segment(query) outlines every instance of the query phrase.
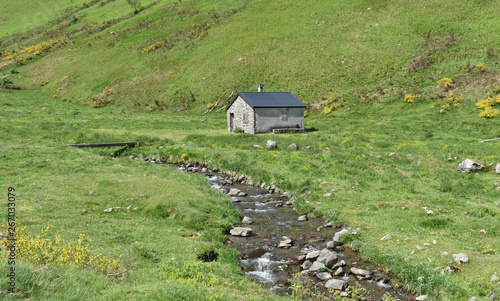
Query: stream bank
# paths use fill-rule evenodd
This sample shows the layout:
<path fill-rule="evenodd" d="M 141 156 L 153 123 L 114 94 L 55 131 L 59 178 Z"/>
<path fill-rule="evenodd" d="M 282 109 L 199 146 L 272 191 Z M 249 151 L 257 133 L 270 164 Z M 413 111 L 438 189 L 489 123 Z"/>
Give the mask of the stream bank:
<path fill-rule="evenodd" d="M 203 174 L 214 188 L 231 196 L 234 206 L 244 213 L 245 218 L 232 230 L 226 245 L 237 250 L 242 254 L 240 265 L 246 275 L 266 288 L 280 295 L 290 295 L 292 291 L 292 282 L 298 279 L 296 275 L 301 275 L 300 279 L 308 279 L 320 293 L 329 294 L 327 287 L 335 290 L 345 297 L 351 296 L 353 289 L 363 288 L 364 292 L 359 293 L 363 300 L 382 300 L 383 296 L 401 300 L 409 300 L 411 296 L 404 287 L 397 290 L 392 284 L 392 277 L 376 265 L 362 258 L 362 254 L 342 245 L 340 234 L 358 229 L 337 229 L 331 224 L 325 224 L 322 218 L 313 218 L 306 216 L 299 216 L 293 207 L 293 203 L 288 198 L 289 194 L 274 187 L 263 185 L 257 186 L 249 181 L 245 181 L 245 176 L 238 177 L 222 173 L 204 166 L 186 164 L 175 167 L 184 172 L 195 172 Z"/>

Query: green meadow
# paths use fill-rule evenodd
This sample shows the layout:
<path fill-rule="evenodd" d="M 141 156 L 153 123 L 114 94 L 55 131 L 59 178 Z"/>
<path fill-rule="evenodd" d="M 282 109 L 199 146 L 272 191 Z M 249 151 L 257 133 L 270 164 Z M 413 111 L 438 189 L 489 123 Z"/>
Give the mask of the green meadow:
<path fill-rule="evenodd" d="M 362 251 L 364 256 L 397 275 L 392 284 L 410 288 L 413 295 L 429 295 L 429 300 L 459 300 L 500 298 L 500 284 L 490 278 L 500 271 L 500 178 L 495 171 L 500 141 L 478 142 L 499 137 L 498 97 L 500 84 L 499 9 L 494 1 L 315 1 L 291 3 L 284 1 L 139 1 L 139 14 L 125 0 L 53 1 L 36 4 L 8 3 L 0 9 L 0 184 L 6 204 L 9 187 L 15 188 L 17 227 L 25 232 L 16 262 L 17 293 L 8 293 L 8 277 L 0 276 L 0 291 L 5 300 L 283 300 L 245 278 L 238 265 L 239 253 L 223 245 L 229 231 L 242 217 L 228 197 L 213 190 L 201 175 L 179 173 L 175 168 L 128 159 L 155 156 L 169 162 L 204 163 L 290 192 L 297 212 L 326 218 L 338 227 L 361 228 L 345 237 L 347 244 Z M 305 134 L 257 135 L 227 133 L 226 111 L 220 110 L 236 91 L 255 90 L 260 82 L 266 91 L 291 91 L 308 105 Z M 67 144 L 142 141 L 134 148 L 77 149 Z M 457 172 L 458 164 L 468 158 L 482 163 L 486 170 L 471 174 Z M 467 253 L 471 263 L 458 265 L 451 256 L 458 253 Z M 209 251 L 218 254 L 217 261 L 205 262 L 198 258 Z M 0 275 L 9 273 L 8 259 L 0 258 Z M 271 139 L 279 143 L 276 150 L 258 149 Z M 461 272 L 442 275 L 441 270 L 453 264 Z M 487 107 L 476 106 L 479 100 L 489 98 Z M 203 113 L 218 102 L 218 106 L 210 114 Z M 0 216 L 7 221 L 7 204 Z M 24 21 L 30 11 L 37 17 Z M 286 148 L 296 142 L 298 150 Z M 392 239 L 380 241 L 388 233 Z M 122 207 L 109 212 L 104 209 Z"/>

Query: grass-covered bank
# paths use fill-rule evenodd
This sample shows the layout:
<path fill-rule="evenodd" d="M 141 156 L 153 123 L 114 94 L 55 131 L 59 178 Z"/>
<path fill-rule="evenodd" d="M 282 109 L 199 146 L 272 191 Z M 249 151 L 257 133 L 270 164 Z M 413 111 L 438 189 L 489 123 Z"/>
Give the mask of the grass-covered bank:
<path fill-rule="evenodd" d="M 34 91 L 18 91 L 11 93 L 0 93 L 1 120 L 0 185 L 6 196 L 7 187 L 14 187 L 17 201 L 16 213 L 19 224 L 28 228 L 24 231 L 34 237 L 40 235 L 40 239 L 29 242 L 30 249 L 18 250 L 16 266 L 17 293 L 8 295 L 7 277 L 0 277 L 1 299 L 75 300 L 233 300 L 243 294 L 247 300 L 279 299 L 245 278 L 239 269 L 237 252 L 223 246 L 225 232 L 240 218 L 241 213 L 233 208 L 229 198 L 212 190 L 204 178 L 189 174 L 183 174 L 172 168 L 112 157 L 117 148 L 90 151 L 68 147 L 66 143 L 137 140 L 156 145 L 174 144 L 171 140 L 148 136 L 141 136 L 128 126 L 133 123 L 145 130 L 155 131 L 155 116 L 114 108 L 93 110 L 85 106 L 64 103 Z M 81 247 L 89 244 L 88 253 L 119 261 L 119 270 L 107 273 L 92 272 L 93 268 L 85 265 L 87 259 L 62 262 L 62 256 L 76 251 L 72 248 L 61 249 L 71 243 L 77 247 L 81 238 Z M 201 262 L 197 256 L 212 250 L 218 254 L 217 261 Z M 158 120 L 183 129 L 185 122 L 177 120 L 177 115 Z M 0 275 L 7 275 L 10 267 L 3 258 L 0 262 Z M 5 224 L 7 213 L 6 202 L 2 202 L 1 222 Z M 111 207 L 123 207 L 110 213 L 102 211 Z M 52 258 L 58 249 L 62 255 Z M 49 244 L 54 252 L 48 253 Z"/>
<path fill-rule="evenodd" d="M 172 293 L 170 289 L 193 292 L 193 297 L 214 294 L 231 299 L 242 286 L 248 287 L 241 293 L 248 298 L 261 298 L 262 290 L 244 280 L 237 266 L 237 255 L 222 246 L 223 234 L 241 215 L 230 206 L 228 198 L 211 191 L 203 178 L 180 173 L 164 166 L 128 160 L 128 156 L 155 156 L 172 161 L 204 162 L 221 169 L 249 175 L 256 182 L 263 182 L 293 192 L 296 208 L 301 212 L 324 216 L 339 226 L 348 225 L 364 229 L 350 238 L 353 245 L 365 251 L 366 256 L 403 276 L 415 293 L 430 294 L 433 298 L 445 300 L 464 300 L 474 295 L 484 299 L 499 287 L 489 280 L 499 263 L 498 205 L 497 176 L 488 164 L 500 162 L 496 142 L 482 143 L 477 141 L 496 137 L 497 119 L 479 119 L 469 103 L 442 115 L 427 102 L 386 105 L 355 105 L 326 115 L 312 111 L 306 119 L 307 134 L 253 135 L 227 133 L 224 112 L 205 115 L 166 114 L 162 112 L 144 113 L 116 107 L 92 109 L 84 105 L 67 103 L 41 94 L 35 90 L 1 93 L 2 119 L 2 187 L 15 186 L 19 196 L 18 218 L 34 236 L 50 224 L 53 228 L 46 235 L 54 240 L 59 233 L 64 244 L 77 242 L 82 233 L 92 252 L 116 259 L 122 254 L 123 273 L 114 281 L 103 276 L 88 284 L 89 296 L 114 299 L 112 292 L 130 288 L 129 300 L 147 294 L 152 296 Z M 120 157 L 112 157 L 120 148 L 98 149 L 75 149 L 65 145 L 71 143 L 127 141 L 142 140 L 143 145 L 124 151 Z M 62 270 L 81 278 L 79 270 L 47 264 L 48 269 L 22 264 L 30 274 L 51 279 Z M 471 264 L 459 266 L 462 273 L 441 276 L 438 271 L 454 262 L 450 255 L 440 256 L 445 251 L 450 254 L 463 252 L 469 255 Z M 487 171 L 476 174 L 460 174 L 455 167 L 465 158 L 472 158 L 488 166 Z M 27 287 L 16 296 L 53 296 L 51 281 Z M 220 257 L 215 263 L 201 263 L 195 257 L 209 249 L 216 249 Z M 278 142 L 278 150 L 255 149 L 254 144 L 264 145 L 269 138 Z M 104 208 L 129 206 L 138 208 L 105 213 Z M 299 150 L 289 150 L 285 147 L 297 142 Z M 392 233 L 392 240 L 379 241 L 387 233 Z M 208 274 L 198 275 L 200 269 L 214 271 Z M 435 213 L 426 215 L 424 206 Z M 219 291 L 222 286 L 229 286 L 229 290 Z M 162 288 L 164 283 L 175 284 Z"/>
<path fill-rule="evenodd" d="M 339 226 L 348 225 L 364 229 L 351 239 L 353 245 L 366 252 L 367 257 L 386 266 L 405 279 L 414 292 L 430 295 L 437 300 L 466 300 L 472 296 L 487 299 L 490 293 L 498 293 L 498 283 L 489 281 L 498 268 L 500 242 L 497 224 L 500 212 L 498 197 L 499 176 L 495 173 L 493 164 L 500 162 L 497 142 L 477 143 L 482 140 L 497 137 L 498 120 L 478 118 L 472 105 L 466 104 L 442 114 L 427 101 L 412 104 L 404 103 L 389 105 L 357 105 L 325 115 L 319 112 L 310 113 L 306 120 L 306 127 L 311 131 L 302 135 L 263 135 L 225 134 L 212 136 L 192 134 L 169 146 L 155 149 L 126 152 L 138 156 L 142 153 L 177 161 L 205 162 L 212 166 L 242 174 L 250 175 L 255 183 L 264 182 L 292 192 L 296 199 L 295 206 L 300 212 L 324 216 Z M 467 158 L 472 158 L 486 166 L 486 172 L 466 174 L 457 171 L 458 164 Z M 450 254 L 467 253 L 471 261 L 469 265 L 457 265 Z M 264 145 L 268 138 L 278 142 L 278 150 L 256 149 L 255 144 Z M 441 275 L 440 271 L 450 265 L 458 266 L 462 273 Z M 290 143 L 298 143 L 299 150 L 286 149 Z M 225 127 L 225 116 L 218 115 L 220 127 Z M 379 240 L 389 232 L 393 239 L 386 241 Z"/>

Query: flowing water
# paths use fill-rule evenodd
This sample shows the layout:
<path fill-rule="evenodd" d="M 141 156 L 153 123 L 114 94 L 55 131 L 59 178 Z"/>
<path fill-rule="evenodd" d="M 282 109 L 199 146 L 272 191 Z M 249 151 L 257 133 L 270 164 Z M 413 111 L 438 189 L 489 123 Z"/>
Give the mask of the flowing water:
<path fill-rule="evenodd" d="M 332 241 L 334 234 L 341 229 L 325 226 L 323 220 L 319 218 L 310 218 L 306 221 L 298 221 L 299 216 L 293 208 L 287 197 L 262 188 L 236 183 L 230 178 L 222 174 L 212 173 L 204 173 L 212 186 L 217 189 L 228 191 L 232 188 L 237 188 L 247 195 L 243 197 L 233 197 L 234 205 L 247 216 L 253 219 L 253 223 L 248 225 L 242 224 L 236 226 L 253 228 L 252 235 L 248 237 L 230 236 L 227 243 L 229 247 L 237 249 L 242 255 L 240 265 L 247 276 L 253 280 L 258 282 L 268 289 L 282 295 L 291 294 L 291 282 L 296 274 L 301 272 L 301 262 L 293 259 L 302 254 L 306 254 L 311 251 L 324 249 L 327 241 Z M 347 248 L 338 246 L 333 250 L 339 258 L 347 263 L 344 268 L 345 272 L 333 278 L 345 280 L 352 288 L 358 284 L 367 290 L 362 295 L 367 300 L 382 300 L 382 296 L 387 293 L 397 300 L 407 300 L 411 297 L 407 292 L 395 289 L 391 284 L 391 277 L 374 264 L 364 260 L 359 252 L 355 252 Z M 368 279 L 347 273 L 351 267 L 372 271 L 372 276 Z M 328 292 L 324 287 L 326 281 L 321 281 L 316 276 L 312 275 L 307 277 L 312 280 L 319 291 Z M 284 235 L 292 239 L 292 246 L 287 248 L 277 248 Z M 196 168 L 187 171 L 199 171 Z M 180 170 L 186 171 L 181 165 Z"/>

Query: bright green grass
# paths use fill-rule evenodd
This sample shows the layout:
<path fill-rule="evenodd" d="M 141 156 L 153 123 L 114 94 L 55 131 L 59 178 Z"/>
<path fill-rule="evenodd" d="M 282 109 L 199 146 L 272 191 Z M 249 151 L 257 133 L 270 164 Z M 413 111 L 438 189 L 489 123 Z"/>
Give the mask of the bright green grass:
<path fill-rule="evenodd" d="M 499 182 L 492 165 L 500 162 L 497 142 L 477 143 L 482 140 L 497 137 L 498 120 L 479 119 L 469 103 L 446 114 L 440 114 L 437 108 L 432 109 L 429 100 L 419 104 L 371 105 L 354 106 L 327 115 L 312 113 L 306 119 L 306 128 L 313 129 L 304 135 L 262 135 L 226 134 L 215 136 L 194 133 L 180 141 L 186 146 L 173 145 L 161 149 L 135 150 L 125 153 L 137 155 L 142 153 L 164 157 L 179 162 L 182 154 L 187 154 L 189 161 L 205 162 L 222 169 L 250 175 L 255 182 L 273 184 L 282 189 L 291 191 L 295 196 L 295 206 L 300 212 L 322 215 L 340 225 L 362 228 L 352 245 L 365 251 L 366 256 L 402 276 L 415 293 L 432 295 L 439 300 L 466 300 L 472 296 L 484 297 L 499 289 L 489 280 L 499 262 L 498 251 L 500 247 L 498 228 L 500 210 L 495 182 Z M 440 276 L 439 271 L 453 262 L 451 255 L 462 252 L 469 255 L 472 264 L 460 266 L 462 274 Z M 462 174 L 455 169 L 465 158 L 471 158 L 489 166 L 487 171 L 476 174 Z M 264 145 L 269 138 L 277 141 L 279 146 L 277 151 L 257 150 L 255 144 Z M 393 240 L 382 242 L 378 239 L 389 233 L 393 234 Z M 285 149 L 290 143 L 298 143 L 299 151 Z M 219 114 L 221 128 L 225 128 L 225 115 Z M 495 254 L 484 254 L 487 249 L 495 249 Z M 426 214 L 424 207 L 432 210 L 435 214 Z M 327 198 L 323 195 L 333 190 L 333 195 Z M 445 250 L 450 256 L 440 256 Z M 446 162 L 447 157 L 458 158 Z"/>
<path fill-rule="evenodd" d="M 128 125 L 134 123 L 137 128 L 156 129 L 155 118 L 130 111 L 113 108 L 94 110 L 82 105 L 67 104 L 40 94 L 37 90 L 0 94 L 1 119 L 1 174 L 0 187 L 6 192 L 8 187 L 14 187 L 16 191 L 18 221 L 33 235 L 39 234 L 41 229 L 51 225 L 52 230 L 43 237 L 52 239 L 59 233 L 64 243 L 76 243 L 80 234 L 86 235 L 84 243 L 91 242 L 91 252 L 115 259 L 122 255 L 124 278 L 116 282 L 104 276 L 77 269 L 52 266 L 34 266 L 19 259 L 16 264 L 18 290 L 16 294 L 3 295 L 4 299 L 84 300 L 234 300 L 238 294 L 248 299 L 279 299 L 245 278 L 238 265 L 239 253 L 223 246 L 224 235 L 241 216 L 226 196 L 214 191 L 203 177 L 181 173 L 171 167 L 143 163 L 122 158 L 112 158 L 111 154 L 120 148 L 89 150 L 72 148 L 62 143 L 69 143 L 140 140 L 145 143 L 172 145 L 172 140 L 136 135 Z M 180 124 L 178 116 L 164 116 L 157 122 L 184 131 L 184 121 Z M 209 250 L 215 250 L 219 256 L 217 261 L 206 263 L 198 261 L 197 256 Z M 129 207 L 136 209 L 104 213 L 107 207 Z M 10 267 L 3 258 L 0 262 L 1 275 L 6 275 Z M 0 289 L 8 290 L 7 277 L 0 277 Z M 115 134 L 126 128 L 128 132 Z M 2 224 L 6 215 L 1 215 Z"/>
<path fill-rule="evenodd" d="M 496 70 L 498 48 L 496 43 L 500 25 L 495 17 L 500 12 L 494 1 L 398 1 L 389 3 L 385 1 L 346 1 L 289 3 L 284 1 L 222 1 L 182 2 L 162 0 L 134 17 L 124 0 L 118 0 L 103 6 L 96 4 L 88 8 L 79 9 L 75 14 L 82 20 L 61 29 L 61 24 L 52 25 L 49 31 L 54 37 L 70 33 L 68 45 L 20 69 L 23 74 L 20 84 L 38 86 L 47 81 L 44 91 L 51 95 L 57 89 L 62 98 L 78 101 L 84 100 L 98 93 L 107 85 L 114 89 L 113 97 L 116 103 L 153 110 L 168 108 L 172 110 L 203 110 L 207 103 L 213 103 L 220 98 L 224 101 L 231 93 L 241 90 L 255 90 L 258 83 L 263 83 L 266 90 L 291 91 L 306 103 L 318 103 L 335 94 L 343 95 L 347 101 L 393 102 L 402 99 L 405 93 L 423 92 L 426 98 L 435 96 L 435 81 L 443 77 L 468 78 L 466 85 L 459 85 L 456 92 L 469 99 L 482 98 L 495 81 L 471 78 L 465 65 L 483 63 L 491 70 Z M 406 70 L 416 57 L 433 62 L 431 66 L 415 73 Z M 170 46 L 148 53 L 142 50 L 149 45 L 162 40 Z M 208 22 L 213 22 L 202 39 L 193 36 L 197 27 Z M 32 35 L 24 44 L 32 45 L 45 38 Z M 116 19 L 116 24 L 101 31 L 100 24 Z M 6 40 L 1 46 L 13 49 L 18 45 Z M 368 100 L 363 99 L 366 94 L 373 95 Z M 152 3 L 143 1 L 143 7 Z M 89 30 L 75 31 L 84 27 Z"/>

